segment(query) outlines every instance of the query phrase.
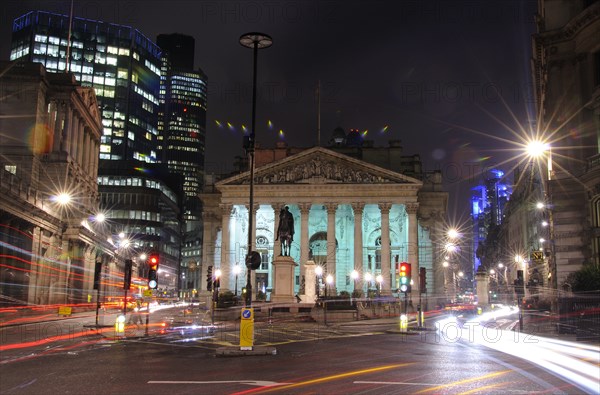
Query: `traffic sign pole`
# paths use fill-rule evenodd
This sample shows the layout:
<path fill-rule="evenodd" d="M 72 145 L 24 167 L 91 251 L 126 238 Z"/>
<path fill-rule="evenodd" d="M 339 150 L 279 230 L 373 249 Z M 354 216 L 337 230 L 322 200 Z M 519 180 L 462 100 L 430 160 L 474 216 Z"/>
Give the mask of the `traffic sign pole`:
<path fill-rule="evenodd" d="M 240 332 L 239 336 L 240 342 L 240 350 L 253 350 L 254 332 L 254 313 L 253 308 L 249 307 L 243 307 L 241 311 Z"/>

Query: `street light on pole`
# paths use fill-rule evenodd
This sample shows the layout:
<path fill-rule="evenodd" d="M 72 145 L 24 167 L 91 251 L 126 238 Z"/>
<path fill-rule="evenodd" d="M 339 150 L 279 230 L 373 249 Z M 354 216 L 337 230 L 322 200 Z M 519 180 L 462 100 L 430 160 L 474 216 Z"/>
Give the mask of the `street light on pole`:
<path fill-rule="evenodd" d="M 233 271 L 235 275 L 235 294 L 237 300 L 238 286 L 238 276 L 241 272 L 241 268 L 237 263 L 235 267 L 234 265 Z"/>
<path fill-rule="evenodd" d="M 369 290 L 373 277 L 371 273 L 367 272 L 366 274 L 365 272 L 364 278 L 366 285 L 366 296 L 369 297 Z"/>
<path fill-rule="evenodd" d="M 323 274 L 323 270 L 322 266 L 317 266 L 315 267 L 316 281 L 316 295 L 318 300 L 320 297 L 320 292 L 321 278 Z"/>
<path fill-rule="evenodd" d="M 353 280 L 354 288 L 354 292 L 356 296 L 357 287 L 357 283 L 359 278 L 359 274 L 357 270 L 353 270 L 351 273 L 351 277 Z"/>
<path fill-rule="evenodd" d="M 377 296 L 379 297 L 381 294 L 382 288 L 383 278 L 384 277 L 380 274 L 376 276 L 377 285 Z"/>
<path fill-rule="evenodd" d="M 252 108 L 251 130 L 249 135 L 244 142 L 244 146 L 247 152 L 250 169 L 249 204 L 248 221 L 248 239 L 246 263 L 248 268 L 247 275 L 245 302 L 246 307 L 251 306 L 252 293 L 251 274 L 251 269 L 250 264 L 252 248 L 252 242 L 254 194 L 254 177 L 255 157 L 254 153 L 255 147 L 256 102 L 257 66 L 257 59 L 258 49 L 269 48 L 272 44 L 272 37 L 262 33 L 253 32 L 244 34 L 240 37 L 239 41 L 242 46 L 253 49 L 253 85 Z"/>

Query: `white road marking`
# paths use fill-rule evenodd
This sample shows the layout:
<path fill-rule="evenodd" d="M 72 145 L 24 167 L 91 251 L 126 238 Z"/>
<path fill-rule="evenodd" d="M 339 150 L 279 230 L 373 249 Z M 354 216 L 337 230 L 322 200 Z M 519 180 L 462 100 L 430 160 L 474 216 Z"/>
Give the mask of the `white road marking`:
<path fill-rule="evenodd" d="M 377 381 L 355 381 L 352 383 L 357 384 L 366 384 L 387 385 L 408 385 L 429 386 L 438 386 L 441 384 L 433 383 L 427 383 L 405 382 L 399 382 Z"/>
<path fill-rule="evenodd" d="M 289 383 L 281 383 L 269 381 L 251 380 L 239 380 L 217 381 L 189 381 L 183 380 L 181 381 L 148 381 L 148 384 L 226 384 L 237 383 L 256 386 L 267 387 L 283 385 L 291 384 Z"/>

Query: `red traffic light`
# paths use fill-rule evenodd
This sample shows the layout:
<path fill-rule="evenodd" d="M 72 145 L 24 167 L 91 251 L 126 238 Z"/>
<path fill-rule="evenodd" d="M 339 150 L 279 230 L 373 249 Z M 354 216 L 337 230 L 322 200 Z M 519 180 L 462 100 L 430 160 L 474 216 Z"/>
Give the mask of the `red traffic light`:
<path fill-rule="evenodd" d="M 400 271 L 399 275 L 400 279 L 400 284 L 403 285 L 409 285 L 410 283 L 411 271 L 411 264 L 410 264 L 406 262 L 402 262 L 400 265 Z"/>
<path fill-rule="evenodd" d="M 411 275 L 411 264 L 406 262 L 402 262 L 400 268 L 401 275 L 403 275 L 407 277 L 410 277 Z"/>
<path fill-rule="evenodd" d="M 150 269 L 153 270 L 157 270 L 159 265 L 159 257 L 156 255 L 151 255 L 150 257 L 149 255 L 148 262 L 147 260 Z"/>

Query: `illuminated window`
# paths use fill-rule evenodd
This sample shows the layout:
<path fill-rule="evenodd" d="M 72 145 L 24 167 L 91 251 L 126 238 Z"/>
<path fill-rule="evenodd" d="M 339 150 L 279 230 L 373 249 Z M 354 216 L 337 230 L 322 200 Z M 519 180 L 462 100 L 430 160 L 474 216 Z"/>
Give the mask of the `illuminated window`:
<path fill-rule="evenodd" d="M 17 166 L 15 165 L 5 165 L 4 168 L 6 171 L 14 175 L 16 174 Z"/>

